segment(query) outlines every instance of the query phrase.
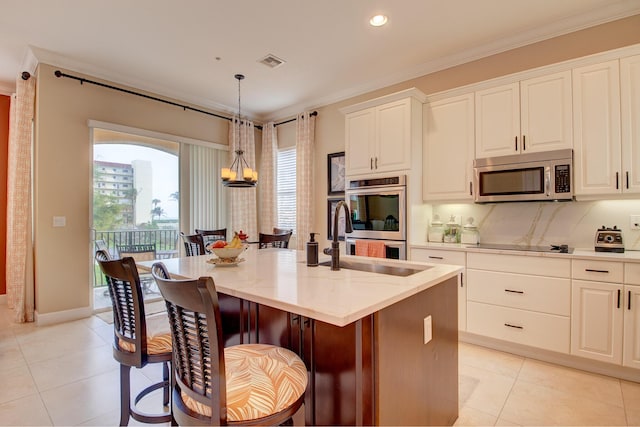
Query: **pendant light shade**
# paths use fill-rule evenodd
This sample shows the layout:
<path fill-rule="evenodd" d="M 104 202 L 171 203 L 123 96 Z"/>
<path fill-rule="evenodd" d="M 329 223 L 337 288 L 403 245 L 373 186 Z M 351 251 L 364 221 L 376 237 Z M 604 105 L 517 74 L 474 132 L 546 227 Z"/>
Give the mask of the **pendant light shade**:
<path fill-rule="evenodd" d="M 238 148 L 235 152 L 234 160 L 228 168 L 221 168 L 221 177 L 223 185 L 228 187 L 245 188 L 255 187 L 257 183 L 257 179 L 258 175 L 256 170 L 251 168 L 244 157 L 244 152 L 240 144 L 241 140 L 239 139 L 238 144 Z M 242 124 L 241 111 L 240 81 L 244 79 L 244 75 L 240 74 L 236 74 L 234 77 L 238 80 L 238 122 L 239 130 Z M 240 132 L 238 132 L 238 138 L 240 138 Z M 231 125 L 235 126 L 235 122 Z"/>

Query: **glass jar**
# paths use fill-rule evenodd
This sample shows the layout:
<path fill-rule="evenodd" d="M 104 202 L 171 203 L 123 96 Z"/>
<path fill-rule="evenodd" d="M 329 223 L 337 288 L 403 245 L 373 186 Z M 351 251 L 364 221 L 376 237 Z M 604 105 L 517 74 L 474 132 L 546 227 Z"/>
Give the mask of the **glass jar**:
<path fill-rule="evenodd" d="M 466 244 L 470 244 L 475 245 L 479 244 L 479 232 L 477 228 L 473 223 L 475 218 L 469 217 L 467 224 L 464 225 L 461 235 L 461 243 Z"/>
<path fill-rule="evenodd" d="M 440 219 L 438 215 L 436 214 L 431 222 L 428 233 L 428 242 L 435 242 L 442 243 L 443 241 L 444 230 L 444 226 Z"/>
<path fill-rule="evenodd" d="M 451 215 L 450 221 L 446 223 L 444 230 L 444 234 L 443 241 L 446 243 L 460 243 L 460 224 L 457 223 L 455 219 L 455 215 Z"/>

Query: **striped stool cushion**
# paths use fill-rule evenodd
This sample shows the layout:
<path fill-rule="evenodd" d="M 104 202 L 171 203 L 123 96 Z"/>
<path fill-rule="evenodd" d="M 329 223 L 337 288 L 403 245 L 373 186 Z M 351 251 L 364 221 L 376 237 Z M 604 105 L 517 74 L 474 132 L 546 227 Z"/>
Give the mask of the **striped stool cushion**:
<path fill-rule="evenodd" d="M 166 313 L 159 313 L 159 314 L 146 317 L 147 343 L 147 354 L 155 354 L 172 353 L 172 341 L 170 327 L 167 315 Z M 119 338 L 119 345 L 122 350 L 132 352 L 136 351 L 134 344 Z"/>
<path fill-rule="evenodd" d="M 302 396 L 307 386 L 307 372 L 306 367 L 300 358 L 294 353 L 281 347 L 261 344 L 246 344 L 225 348 L 225 366 L 227 394 L 227 421 L 246 421 L 268 416 L 286 409 Z M 188 408 L 202 415 L 210 417 L 212 412 L 210 407 L 194 400 L 182 392 L 181 396 L 183 401 Z"/>

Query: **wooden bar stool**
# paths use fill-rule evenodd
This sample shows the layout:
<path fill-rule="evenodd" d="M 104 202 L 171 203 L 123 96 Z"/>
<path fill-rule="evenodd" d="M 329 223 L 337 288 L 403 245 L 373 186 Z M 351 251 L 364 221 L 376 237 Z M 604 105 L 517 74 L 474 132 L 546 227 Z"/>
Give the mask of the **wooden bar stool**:
<path fill-rule="evenodd" d="M 157 315 L 145 317 L 145 312 L 142 289 L 135 261 L 131 256 L 114 260 L 104 259 L 109 256 L 107 251 L 97 251 L 96 258 L 106 278 L 113 309 L 114 331 L 113 356 L 120 364 L 120 393 L 121 403 L 120 426 L 127 426 L 130 416 L 138 421 L 146 423 L 165 423 L 173 420 L 170 410 L 161 414 L 150 414 L 139 411 L 136 407 L 140 400 L 155 390 L 163 388 L 163 404 L 168 407 L 170 394 L 170 365 L 172 358 L 172 345 L 168 319 L 165 313 Z M 143 390 L 135 396 L 133 404 L 131 403 L 130 376 L 130 367 L 141 368 L 150 363 L 163 363 L 163 379 Z"/>
<path fill-rule="evenodd" d="M 178 280 L 166 279 L 168 272 L 162 263 L 155 263 L 152 267 L 152 273 L 166 302 L 174 344 L 174 380 L 172 402 L 174 416 L 179 425 L 279 425 L 291 419 L 295 425 L 304 425 L 304 395 L 307 384 L 307 369 L 302 360 L 294 353 L 284 348 L 265 344 L 244 344 L 223 348 L 221 318 L 216 289 L 212 278 L 208 277 L 192 280 Z"/>

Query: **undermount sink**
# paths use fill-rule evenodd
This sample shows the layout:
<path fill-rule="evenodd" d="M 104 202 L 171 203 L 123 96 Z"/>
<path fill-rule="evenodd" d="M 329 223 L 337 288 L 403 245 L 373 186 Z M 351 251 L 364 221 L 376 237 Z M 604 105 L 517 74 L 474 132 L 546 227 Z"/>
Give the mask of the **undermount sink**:
<path fill-rule="evenodd" d="M 429 265 L 419 269 L 407 267 L 393 266 L 384 265 L 372 263 L 357 262 L 355 261 L 340 259 L 339 265 L 340 269 L 346 269 L 362 271 L 382 274 L 405 277 L 415 274 L 430 268 Z M 331 260 L 319 263 L 322 266 L 331 266 Z"/>

